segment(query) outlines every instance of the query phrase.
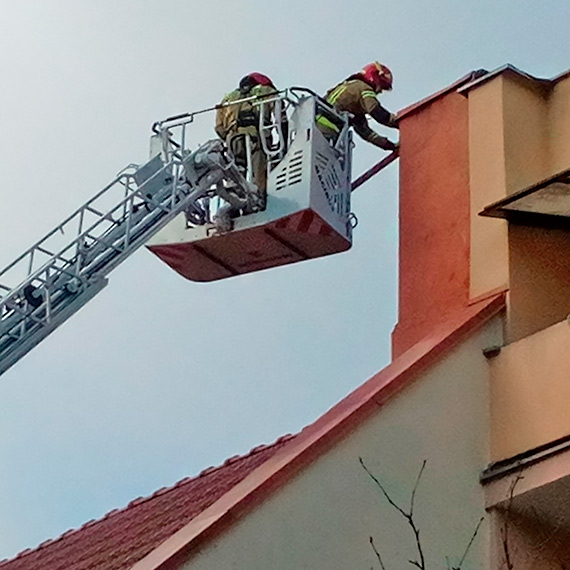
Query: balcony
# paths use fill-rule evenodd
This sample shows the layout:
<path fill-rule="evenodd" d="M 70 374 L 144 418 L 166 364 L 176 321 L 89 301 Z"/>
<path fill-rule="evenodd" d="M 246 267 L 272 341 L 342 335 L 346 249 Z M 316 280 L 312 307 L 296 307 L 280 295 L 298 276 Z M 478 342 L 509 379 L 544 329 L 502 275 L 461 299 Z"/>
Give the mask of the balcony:
<path fill-rule="evenodd" d="M 546 448 L 567 437 L 570 433 L 570 322 L 565 320 L 504 347 L 498 355 L 491 359 L 491 462 L 504 461 L 519 455 Z"/>

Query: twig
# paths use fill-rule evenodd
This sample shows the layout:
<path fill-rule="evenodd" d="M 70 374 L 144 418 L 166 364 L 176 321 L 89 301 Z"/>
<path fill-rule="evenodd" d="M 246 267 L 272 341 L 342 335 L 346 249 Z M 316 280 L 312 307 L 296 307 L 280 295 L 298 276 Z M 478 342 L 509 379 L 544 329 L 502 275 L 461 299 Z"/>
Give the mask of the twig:
<path fill-rule="evenodd" d="M 425 459 L 420 470 L 414 487 L 412 492 L 410 504 L 410 516 L 414 515 L 413 514 L 414 502 L 416 492 L 420 482 L 421 477 L 425 468 L 427 462 Z"/>
<path fill-rule="evenodd" d="M 369 539 L 372 548 L 379 562 L 382 569 L 382 570 L 386 570 L 386 569 L 380 554 L 376 547 L 374 543 L 374 540 L 372 536 L 370 536 Z"/>
<path fill-rule="evenodd" d="M 364 463 L 361 457 L 359 457 L 359 462 L 365 471 L 378 487 L 390 505 L 398 511 L 406 520 L 410 526 L 414 534 L 417 549 L 419 556 L 419 562 L 415 560 L 409 560 L 409 563 L 421 570 L 426 570 L 425 561 L 420 539 L 420 532 L 413 518 L 413 507 L 415 495 L 417 489 L 426 464 L 425 459 L 424 461 L 418 475 L 412 494 L 410 502 L 410 512 L 407 512 L 392 499 L 382 484 L 371 472 Z"/>
<path fill-rule="evenodd" d="M 381 490 L 389 504 L 401 513 L 404 517 L 408 518 L 409 515 L 398 505 L 396 504 L 388 494 L 385 489 L 380 482 L 374 475 L 366 466 L 363 461 L 361 457 L 359 457 L 360 464 L 369 476 Z"/>
<path fill-rule="evenodd" d="M 514 566 L 510 554 L 508 539 L 508 528 L 511 516 L 511 513 L 515 489 L 518 483 L 524 478 L 519 472 L 516 478 L 511 483 L 509 491 L 509 495 L 506 512 L 505 521 L 501 531 L 503 551 L 507 570 L 513 570 Z"/>
<path fill-rule="evenodd" d="M 461 570 L 462 565 L 477 535 L 481 525 L 484 521 L 484 517 L 481 517 L 475 529 L 467 546 L 463 555 L 460 560 L 459 564 L 455 567 L 451 570 Z"/>
<path fill-rule="evenodd" d="M 420 558 L 420 563 L 412 562 L 421 570 L 425 570 L 425 561 L 423 551 L 421 545 L 419 534 L 420 534 L 419 530 L 416 526 L 411 516 L 410 515 L 408 521 L 413 531 L 415 536 L 416 544 Z"/>

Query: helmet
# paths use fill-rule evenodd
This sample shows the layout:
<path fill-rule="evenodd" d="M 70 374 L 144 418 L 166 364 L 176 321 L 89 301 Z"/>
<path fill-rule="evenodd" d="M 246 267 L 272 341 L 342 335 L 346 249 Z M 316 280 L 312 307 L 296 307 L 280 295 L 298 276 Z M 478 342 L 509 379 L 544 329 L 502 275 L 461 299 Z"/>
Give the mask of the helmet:
<path fill-rule="evenodd" d="M 361 74 L 365 81 L 372 86 L 377 93 L 386 90 L 392 90 L 393 78 L 392 73 L 388 67 L 376 61 L 365 66 L 362 71 Z"/>
<path fill-rule="evenodd" d="M 250 89 L 256 85 L 258 85 L 274 87 L 272 80 L 267 76 L 263 74 L 256 72 L 252 72 L 244 77 L 240 80 L 239 87 L 240 91 L 247 93 Z"/>
<path fill-rule="evenodd" d="M 261 73 L 255 72 L 249 74 L 249 78 L 250 76 L 256 83 L 260 85 L 274 87 L 274 85 L 271 79 L 267 76 Z"/>

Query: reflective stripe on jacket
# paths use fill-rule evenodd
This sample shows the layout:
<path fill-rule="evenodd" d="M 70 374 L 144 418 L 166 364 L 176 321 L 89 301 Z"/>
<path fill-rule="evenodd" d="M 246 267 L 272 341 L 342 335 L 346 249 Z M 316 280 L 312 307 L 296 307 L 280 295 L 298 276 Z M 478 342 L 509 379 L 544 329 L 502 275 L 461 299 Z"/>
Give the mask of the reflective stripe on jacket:
<path fill-rule="evenodd" d="M 377 101 L 376 94 L 366 82 L 356 78 L 349 78 L 342 83 L 329 90 L 325 96 L 327 101 L 339 112 L 347 112 L 351 115 L 350 122 L 359 136 L 365 140 L 381 148 L 390 148 L 394 146 L 387 138 L 380 135 L 369 127 L 366 117 L 368 115 L 381 124 L 391 127 L 395 126 L 395 118 Z M 323 118 L 328 123 L 331 122 L 321 115 L 316 120 L 321 125 L 338 133 L 338 128 L 322 123 Z"/>
<path fill-rule="evenodd" d="M 361 80 L 357 79 L 350 79 L 342 83 L 329 91 L 326 95 L 326 99 L 330 103 L 340 112 L 346 111 L 352 115 L 372 115 L 376 109 L 380 106 L 375 93 L 368 84 Z"/>
<path fill-rule="evenodd" d="M 325 131 L 328 129 L 336 133 L 339 133 L 340 131 L 339 127 L 322 114 L 317 114 L 316 118 L 315 119 L 317 124 L 325 129 Z"/>

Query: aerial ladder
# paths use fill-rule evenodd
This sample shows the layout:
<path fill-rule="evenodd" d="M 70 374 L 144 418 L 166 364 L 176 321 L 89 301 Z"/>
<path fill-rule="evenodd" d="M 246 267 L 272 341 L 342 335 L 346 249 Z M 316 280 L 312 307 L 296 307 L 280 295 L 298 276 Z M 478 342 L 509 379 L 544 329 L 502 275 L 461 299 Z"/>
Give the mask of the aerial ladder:
<path fill-rule="evenodd" d="M 349 248 L 355 219 L 350 210 L 350 192 L 398 157 L 394 152 L 351 184 L 351 135 L 346 114 L 338 113 L 314 93 L 304 88 L 291 88 L 260 99 L 248 98 L 230 103 L 237 104 L 246 101 L 259 108 L 259 137 L 267 158 L 268 177 L 266 207 L 256 208 L 255 193 L 250 159 L 245 168 L 239 167 L 222 141 L 211 140 L 192 150 L 188 142 L 188 132 L 196 118 L 219 107 L 170 117 L 153 125 L 150 160 L 141 166 L 132 164 L 121 171 L 116 178 L 45 236 L 0 272 L 0 375 L 8 369 L 106 286 L 110 272 L 143 245 L 185 277 L 198 281 L 209 281 L 343 251 Z M 229 204 L 238 212 L 230 231 L 220 231 L 216 224 L 216 212 Z M 323 114 L 340 128 L 335 140 L 327 140 L 316 127 L 315 117 Z M 246 148 L 251 149 L 251 141 L 246 139 Z"/>

